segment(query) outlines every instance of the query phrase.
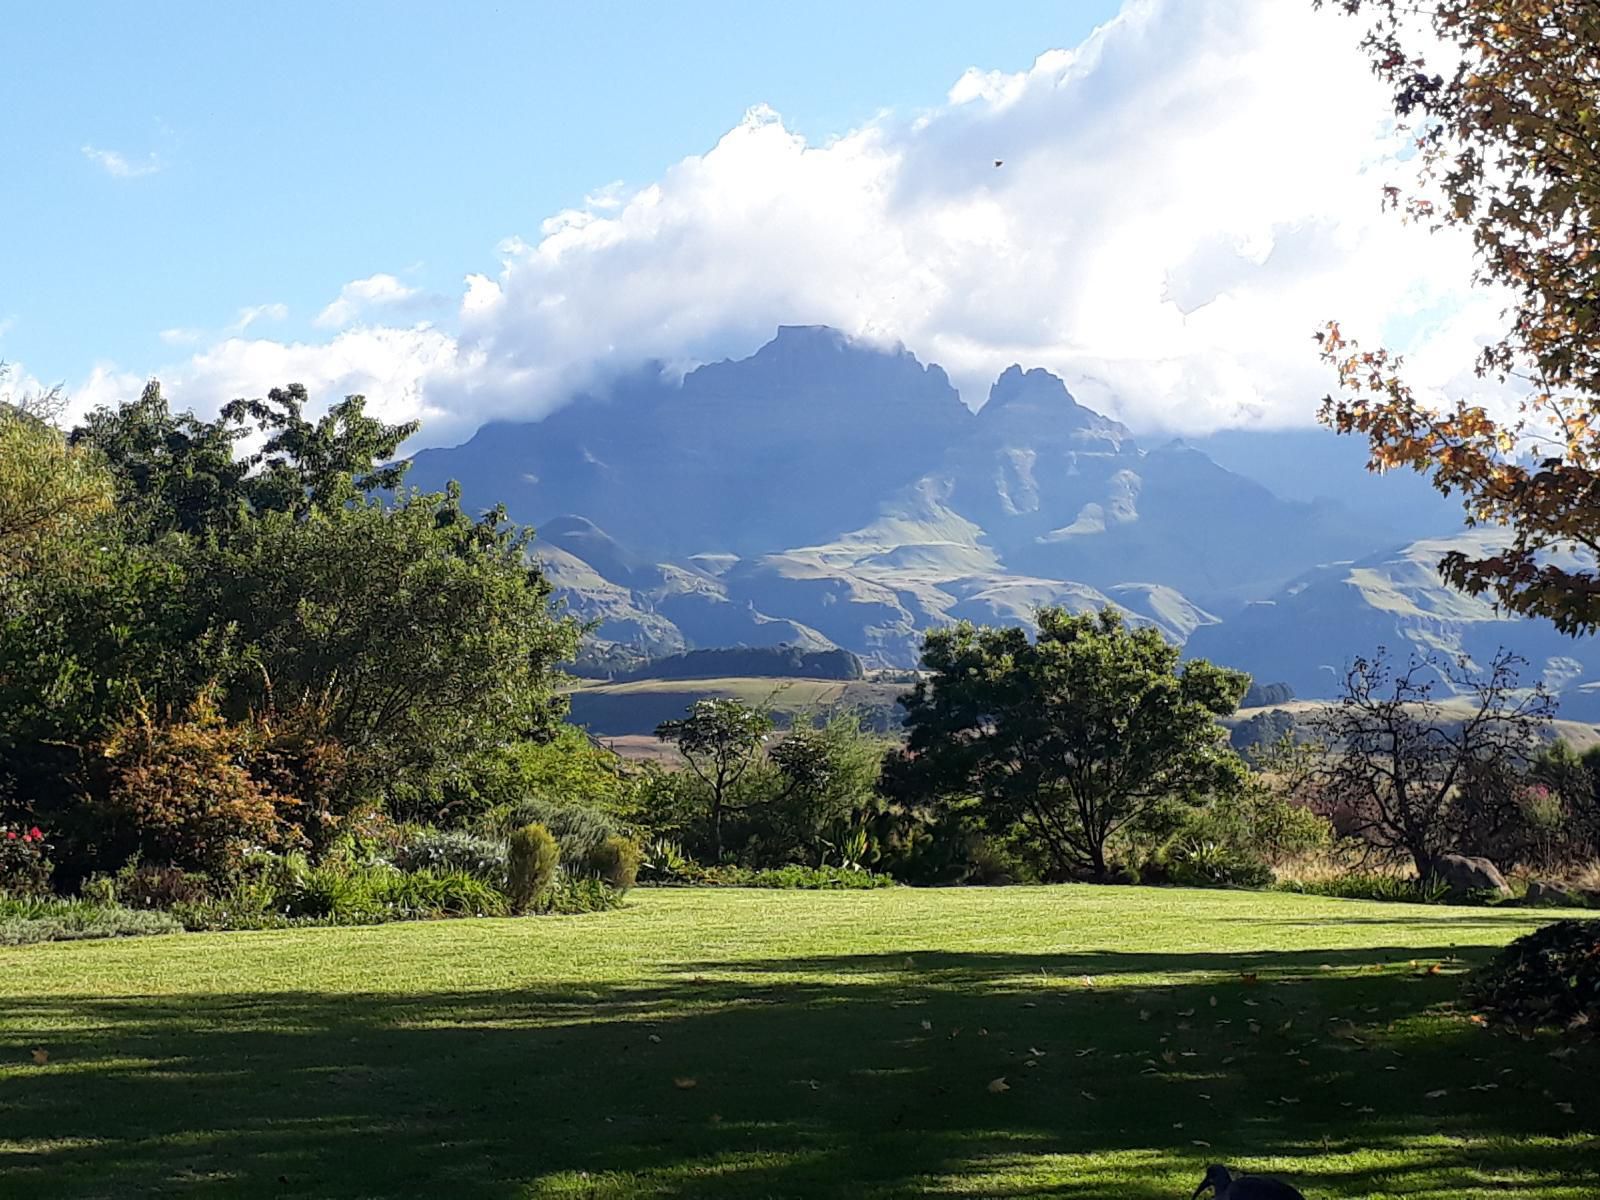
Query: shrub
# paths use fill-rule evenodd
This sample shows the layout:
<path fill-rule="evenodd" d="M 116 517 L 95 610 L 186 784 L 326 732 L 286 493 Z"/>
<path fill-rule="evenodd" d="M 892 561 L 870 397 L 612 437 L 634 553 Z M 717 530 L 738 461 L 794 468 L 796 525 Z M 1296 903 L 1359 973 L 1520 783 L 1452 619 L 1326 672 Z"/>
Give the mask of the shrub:
<path fill-rule="evenodd" d="M 1265 863 L 1229 846 L 1207 841 L 1191 841 L 1180 845 L 1170 856 L 1168 864 L 1168 879 L 1179 886 L 1261 888 L 1272 882 L 1272 872 Z"/>
<path fill-rule="evenodd" d="M 249 847 L 276 843 L 286 830 L 280 812 L 294 803 L 257 780 L 240 764 L 251 754 L 249 730 L 226 722 L 203 700 L 182 720 L 155 720 L 145 711 L 136 712 L 115 728 L 100 748 L 107 774 L 105 811 L 114 828 L 122 828 L 145 861 L 228 876 L 235 872 Z"/>
<path fill-rule="evenodd" d="M 507 893 L 513 913 L 527 912 L 553 883 L 560 860 L 560 850 L 550 831 L 543 824 L 530 823 L 514 831 L 508 840 L 508 872 Z"/>
<path fill-rule="evenodd" d="M 896 881 L 886 875 L 836 867 L 814 867 L 791 865 L 779 868 L 755 869 L 729 865 L 704 868 L 694 881 L 703 885 L 779 889 L 820 890 L 863 890 L 894 886 Z"/>
<path fill-rule="evenodd" d="M 32 895 L 47 892 L 53 868 L 48 856 L 49 847 L 41 830 L 36 826 L 13 826 L 0 824 L 0 894 Z"/>
<path fill-rule="evenodd" d="M 499 889 L 505 888 L 507 873 L 507 849 L 502 841 L 459 830 L 445 831 L 426 829 L 415 833 L 403 843 L 393 856 L 393 863 L 404 872 L 427 870 L 436 873 L 463 873 Z"/>
<path fill-rule="evenodd" d="M 1565 1026 L 1600 1021 L 1600 920 L 1566 920 L 1556 922 L 1515 940 L 1468 981 L 1468 998 L 1478 1007 L 1506 1021 L 1523 1024 Z"/>
<path fill-rule="evenodd" d="M 0 945 L 11 946 L 42 942 L 159 934 L 181 932 L 183 925 L 167 913 L 134 910 L 118 906 L 50 897 L 25 899 L 0 899 Z"/>
<path fill-rule="evenodd" d="M 1375 873 L 1353 872 L 1326 879 L 1304 882 L 1296 881 L 1280 884 L 1278 889 L 1299 894 L 1316 895 L 1338 898 L 1410 903 L 1442 904 L 1449 892 L 1448 886 L 1436 878 L 1421 879 Z"/>
<path fill-rule="evenodd" d="M 376 872 L 371 892 L 373 898 L 393 911 L 396 920 L 411 916 L 431 917 L 502 916 L 508 911 L 507 897 L 497 887 L 469 873 L 461 871 L 425 871 L 405 873 Z"/>
<path fill-rule="evenodd" d="M 642 861 L 642 851 L 638 844 L 630 839 L 612 835 L 604 840 L 595 851 L 583 864 L 586 870 L 621 893 L 630 890 L 635 884 Z"/>
<path fill-rule="evenodd" d="M 113 894 L 117 902 L 133 908 L 166 910 L 176 904 L 198 902 L 211 894 L 211 880 L 204 874 L 185 871 L 176 867 L 134 863 L 123 866 L 112 880 Z"/>
<path fill-rule="evenodd" d="M 516 830 L 535 824 L 542 826 L 555 838 L 563 864 L 587 863 L 609 837 L 625 836 L 628 832 L 618 820 L 596 808 L 580 804 L 558 804 L 532 799 L 498 810 L 491 817 L 489 824 L 491 830 L 508 837 Z"/>
<path fill-rule="evenodd" d="M 655 883 L 686 882 L 698 868 L 684 853 L 681 846 L 675 841 L 664 838 L 654 838 L 642 849 L 641 872 L 646 882 Z"/>
<path fill-rule="evenodd" d="M 539 897 L 532 911 L 552 915 L 585 913 L 611 910 L 622 906 L 622 894 L 601 880 L 596 878 L 576 877 L 562 874 Z"/>

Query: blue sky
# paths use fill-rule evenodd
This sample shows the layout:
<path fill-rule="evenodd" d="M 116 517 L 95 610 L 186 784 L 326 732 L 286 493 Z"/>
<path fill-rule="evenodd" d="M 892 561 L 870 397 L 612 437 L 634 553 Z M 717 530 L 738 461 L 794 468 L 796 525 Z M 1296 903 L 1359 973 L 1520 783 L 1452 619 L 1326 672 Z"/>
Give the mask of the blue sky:
<path fill-rule="evenodd" d="M 938 104 L 967 66 L 1023 70 L 1044 48 L 1074 44 L 1117 9 L 1112 0 L 1010 0 L 1000 5 L 899 0 L 795 5 L 735 3 L 383 3 L 27 4 L 8 10 L 6 70 L 0 73 L 0 148 L 10 181 L 0 194 L 0 353 L 43 381 L 79 381 L 100 361 L 143 373 L 174 356 L 161 330 L 225 331 L 245 309 L 282 304 L 288 317 L 258 316 L 249 332 L 290 339 L 311 336 L 311 320 L 347 281 L 387 271 L 423 293 L 412 313 L 449 324 L 465 273 L 491 269 L 502 238 L 537 238 L 540 221 L 613 180 L 645 184 L 678 159 L 707 150 L 754 104 L 768 103 L 812 142 L 854 128 L 884 108 L 909 111 Z"/>
<path fill-rule="evenodd" d="M 1199 434 L 1220 427 L 1310 424 L 1328 382 L 1309 335 L 1333 316 L 1359 336 L 1397 339 L 1417 369 L 1418 386 L 1478 400 L 1471 353 L 1500 304 L 1467 293 L 1465 247 L 1406 228 L 1380 210 L 1382 186 L 1405 181 L 1384 93 L 1365 65 L 1354 23 L 1302 0 L 1059 0 L 652 4 L 166 3 L 32 4 L 9 11 L 0 95 L 0 145 L 10 182 L 0 193 L 0 352 L 24 388 L 64 383 L 77 411 L 130 398 L 154 374 L 179 406 L 211 412 L 229 399 L 300 381 L 320 403 L 358 391 L 387 419 L 421 418 L 420 445 L 462 440 L 487 418 L 534 419 L 616 371 L 659 360 L 668 372 L 755 350 L 780 323 L 822 323 L 940 364 L 974 407 L 1009 364 L 1055 370 L 1081 400 L 1142 430 Z"/>

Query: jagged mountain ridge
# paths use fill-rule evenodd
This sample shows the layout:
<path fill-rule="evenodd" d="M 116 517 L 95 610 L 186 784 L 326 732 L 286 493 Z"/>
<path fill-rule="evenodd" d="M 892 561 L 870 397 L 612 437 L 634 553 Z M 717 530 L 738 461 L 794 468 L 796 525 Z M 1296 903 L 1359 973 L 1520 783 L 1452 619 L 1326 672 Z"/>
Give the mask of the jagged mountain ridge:
<path fill-rule="evenodd" d="M 1373 635 L 1396 636 L 1382 617 L 1384 587 L 1332 589 L 1319 610 L 1280 601 L 1276 626 L 1261 603 L 1386 551 L 1418 564 L 1431 552 L 1425 544 L 1397 553 L 1429 516 L 1384 521 L 1381 505 L 1288 499 L 1182 441 L 1143 449 L 1125 426 L 1077 403 L 1059 379 L 1043 370 L 1007 369 L 976 413 L 964 406 L 943 371 L 905 351 L 858 343 L 826 327 L 785 327 L 753 356 L 700 367 L 675 382 L 654 366 L 631 373 L 599 394 L 578 397 L 539 423 L 490 425 L 462 446 L 418 454 L 410 481 L 430 489 L 457 478 L 470 505 L 504 502 L 514 518 L 537 525 L 548 572 L 573 613 L 597 623 L 596 637 L 652 654 L 730 645 L 848 648 L 873 666 L 911 666 L 924 630 L 955 619 L 1026 624 L 1041 603 L 1086 610 L 1114 603 L 1197 652 L 1294 683 L 1301 695 L 1327 694 L 1331 675 L 1319 667 L 1370 650 Z M 1437 608 L 1456 604 L 1436 576 L 1426 570 L 1410 583 Z M 1347 474 L 1305 495 L 1336 496 L 1353 486 Z M 1541 665 L 1554 654 L 1526 631 Z"/>

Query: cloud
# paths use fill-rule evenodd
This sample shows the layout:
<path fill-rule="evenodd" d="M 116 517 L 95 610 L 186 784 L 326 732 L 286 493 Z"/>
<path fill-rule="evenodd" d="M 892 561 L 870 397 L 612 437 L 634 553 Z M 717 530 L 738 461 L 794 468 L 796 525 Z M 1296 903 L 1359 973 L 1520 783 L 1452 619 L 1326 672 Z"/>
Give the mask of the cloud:
<path fill-rule="evenodd" d="M 394 312 L 418 311 L 440 303 L 440 298 L 424 294 L 421 289 L 404 284 L 392 274 L 380 273 L 345 284 L 336 299 L 324 308 L 314 322 L 321 328 L 342 328 L 364 315 L 375 310 Z"/>
<path fill-rule="evenodd" d="M 163 344 L 178 346 L 195 344 L 203 338 L 204 334 L 201 330 L 190 328 L 175 327 L 161 330 L 158 335 Z"/>
<path fill-rule="evenodd" d="M 86 144 L 80 149 L 84 156 L 115 178 L 135 178 L 156 174 L 165 166 L 153 151 L 143 161 L 133 161 L 119 151 L 102 149 Z"/>
<path fill-rule="evenodd" d="M 227 386 L 257 393 L 287 379 L 322 380 L 331 394 L 393 387 L 384 404 L 427 419 L 423 441 L 451 440 L 491 417 L 538 417 L 586 383 L 650 359 L 690 364 L 753 351 L 782 323 L 829 323 L 870 342 L 899 343 L 946 367 L 970 404 L 981 404 L 995 376 L 1013 361 L 1058 371 L 1082 400 L 1140 427 L 1196 432 L 1225 425 L 1308 423 L 1329 383 L 1310 335 L 1333 316 L 1359 337 L 1398 339 L 1431 388 L 1474 387 L 1469 346 L 1499 302 L 1469 289 L 1470 247 L 1452 235 L 1430 236 L 1380 211 L 1381 186 L 1409 180 L 1384 94 L 1357 49 L 1354 23 L 1283 0 L 1127 0 L 1121 14 L 1075 48 L 1047 51 L 1024 71 L 969 70 L 927 113 L 887 114 L 832 140 L 811 144 L 758 105 L 706 152 L 680 161 L 643 188 L 610 184 L 499 247 L 499 263 L 467 275 L 452 331 L 356 326 L 321 344 L 231 339 L 166 372 L 187 393 Z M 348 283 L 317 320 L 330 329 L 417 303 L 415 291 L 390 275 Z"/>
<path fill-rule="evenodd" d="M 230 334 L 242 333 L 258 322 L 263 321 L 280 322 L 288 318 L 288 307 L 282 303 L 275 302 L 239 308 L 235 321 L 227 328 Z"/>

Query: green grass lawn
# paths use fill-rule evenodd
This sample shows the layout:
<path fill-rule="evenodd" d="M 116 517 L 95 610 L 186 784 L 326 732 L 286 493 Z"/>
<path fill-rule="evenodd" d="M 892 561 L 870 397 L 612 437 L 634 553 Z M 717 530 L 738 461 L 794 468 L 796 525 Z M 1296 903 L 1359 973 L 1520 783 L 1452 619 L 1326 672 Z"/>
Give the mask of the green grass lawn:
<path fill-rule="evenodd" d="M 684 890 L 638 892 L 620 913 L 44 945 L 0 950 L 0 1196 L 595 1197 L 1185 1197 L 1214 1158 L 1293 1177 L 1309 1197 L 1592 1198 L 1600 1194 L 1600 1051 L 1482 1029 L 1453 1007 L 1463 971 L 1548 914 L 1370 904 L 1285 895 L 1121 888 L 1057 887 L 826 893 Z"/>

